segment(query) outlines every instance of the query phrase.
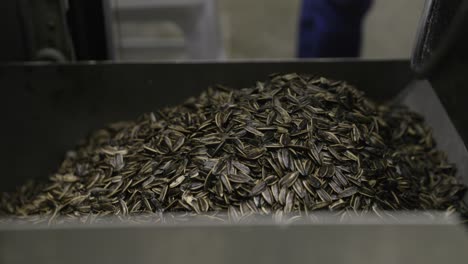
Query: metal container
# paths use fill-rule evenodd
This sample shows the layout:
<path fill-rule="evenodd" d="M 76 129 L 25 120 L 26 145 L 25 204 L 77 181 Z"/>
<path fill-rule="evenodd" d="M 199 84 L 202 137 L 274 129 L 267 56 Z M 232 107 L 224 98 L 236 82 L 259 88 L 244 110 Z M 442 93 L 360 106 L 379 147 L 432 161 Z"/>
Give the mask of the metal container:
<path fill-rule="evenodd" d="M 261 61 L 218 63 L 205 62 L 197 63 L 121 64 L 110 63 L 54 64 L 21 64 L 0 66 L 0 84 L 6 99 L 0 106 L 4 118 L 0 135 L 0 158 L 3 172 L 0 178 L 0 191 L 8 191 L 30 178 L 44 178 L 56 168 L 65 152 L 91 131 L 113 121 L 135 118 L 142 113 L 182 102 L 185 98 L 198 94 L 212 84 L 224 84 L 237 88 L 249 86 L 275 72 L 283 73 L 292 72 L 317 74 L 331 78 L 346 80 L 366 92 L 367 96 L 377 101 L 398 100 L 424 115 L 434 130 L 434 134 L 441 148 L 449 152 L 449 157 L 464 172 L 468 159 L 465 145 L 428 81 L 415 81 L 408 61 L 317 60 L 293 61 Z M 291 226 L 268 221 L 261 221 L 253 225 L 230 224 L 224 225 L 193 221 L 183 225 L 159 225 L 155 224 L 137 225 L 131 223 L 90 225 L 73 225 L 54 227 L 9 224 L 0 226 L 0 263 L 79 263 L 92 262 L 125 263 L 131 262 L 151 263 L 158 261 L 165 263 L 238 263 L 242 262 L 261 263 L 299 263 L 306 259 L 331 262 L 366 263 L 394 263 L 408 260 L 429 263 L 467 259 L 468 238 L 461 227 L 448 220 L 414 216 L 409 218 L 403 216 L 396 222 L 382 223 L 368 218 L 358 218 L 350 222 L 338 224 L 332 220 L 319 223 L 302 222 Z M 464 108 L 455 108 L 455 115 Z"/>
<path fill-rule="evenodd" d="M 4 149 L 0 153 L 0 161 L 7 177 L 0 177 L 0 191 L 11 190 L 27 179 L 38 177 L 46 177 L 55 170 L 65 153 L 90 132 L 111 122 L 135 118 L 143 113 L 159 109 L 164 106 L 180 103 L 189 97 L 197 95 L 209 86 L 217 83 L 239 88 L 253 85 L 258 80 L 266 79 L 269 74 L 277 72 L 293 72 L 312 73 L 350 82 L 366 92 L 370 97 L 380 101 L 392 98 L 408 84 L 412 78 L 408 61 L 360 61 L 356 60 L 342 61 L 329 60 L 325 61 L 281 61 L 210 63 L 116 64 L 112 63 L 50 64 L 24 64 L 0 66 L 0 87 L 4 87 L 4 98 L 9 98 L 0 105 L 0 110 L 3 114 L 4 129 L 0 130 L 0 146 Z"/>
<path fill-rule="evenodd" d="M 459 177 L 468 185 L 468 120 L 465 111 L 467 61 L 465 25 L 467 20 L 468 0 L 447 1 L 429 0 L 426 7 L 412 62 L 414 74 L 409 61 L 323 60 L 259 61 L 135 64 L 95 63 L 65 64 L 16 64 L 0 66 L 0 85 L 5 99 L 0 106 L 3 124 L 0 133 L 0 163 L 2 171 L 0 178 L 0 191 L 8 191 L 30 178 L 45 178 L 57 167 L 65 152 L 88 133 L 110 122 L 134 118 L 145 112 L 182 102 L 185 98 L 198 94 L 212 84 L 223 84 L 238 88 L 249 86 L 273 73 L 285 73 L 292 72 L 314 74 L 347 81 L 365 92 L 367 96 L 377 101 L 397 100 L 424 116 L 433 130 L 439 148 L 447 153 L 450 161 L 457 164 Z M 279 223 L 260 219 L 252 224 L 215 224 L 211 222 L 192 220 L 179 225 L 121 223 L 117 224 L 68 225 L 55 227 L 9 224 L 0 225 L 0 263 L 155 263 L 302 263 L 306 260 L 330 263 L 399 263 L 406 262 L 429 263 L 461 263 L 468 258 L 468 237 L 463 227 L 436 213 L 434 218 L 428 218 L 425 211 L 409 217 L 402 215 L 396 220 L 384 222 L 368 217 L 355 218 L 345 223 L 336 223 L 336 219 L 325 214 L 320 222 Z M 416 81 L 416 75 L 423 80 Z"/>

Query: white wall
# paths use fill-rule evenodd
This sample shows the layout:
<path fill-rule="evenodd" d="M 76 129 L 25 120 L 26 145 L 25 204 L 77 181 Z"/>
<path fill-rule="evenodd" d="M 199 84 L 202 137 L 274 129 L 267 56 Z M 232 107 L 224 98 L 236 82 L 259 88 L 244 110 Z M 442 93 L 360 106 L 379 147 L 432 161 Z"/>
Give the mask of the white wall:
<path fill-rule="evenodd" d="M 364 28 L 365 34 L 363 44 L 363 51 L 362 56 L 369 58 L 408 58 L 412 51 L 416 35 L 417 28 L 424 4 L 425 0 L 376 0 L 372 9 L 366 19 Z"/>
<path fill-rule="evenodd" d="M 223 33 L 228 56 L 232 58 L 287 58 L 294 57 L 295 53 L 297 36 L 297 26 L 300 4 L 300 0 L 219 0 L 219 9 L 224 32 Z M 424 0 L 375 0 L 374 5 L 365 21 L 364 30 L 365 31 L 362 56 L 368 58 L 408 58 L 411 52 L 416 31 Z"/>

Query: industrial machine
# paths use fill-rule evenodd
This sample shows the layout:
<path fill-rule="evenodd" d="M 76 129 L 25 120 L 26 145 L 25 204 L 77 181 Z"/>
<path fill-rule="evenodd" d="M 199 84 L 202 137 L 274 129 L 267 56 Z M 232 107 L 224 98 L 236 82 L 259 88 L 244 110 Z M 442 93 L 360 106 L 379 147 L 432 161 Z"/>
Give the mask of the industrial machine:
<path fill-rule="evenodd" d="M 218 83 L 240 88 L 247 86 L 275 72 L 313 73 L 336 79 L 346 80 L 362 89 L 371 98 L 378 101 L 399 100 L 424 116 L 433 129 L 439 147 L 447 152 L 450 161 L 457 164 L 460 175 L 468 185 L 468 118 L 466 112 L 468 61 L 468 0 L 451 1 L 434 0 L 427 1 L 412 60 L 370 60 L 348 59 L 216 62 L 166 63 L 130 63 L 74 61 L 77 55 L 64 48 L 60 53 L 41 51 L 36 59 L 60 58 L 59 63 L 41 62 L 11 62 L 0 65 L 0 82 L 5 100 L 0 105 L 3 115 L 0 133 L 1 161 L 0 191 L 11 190 L 29 178 L 45 177 L 54 170 L 66 151 L 91 131 L 109 122 L 134 118 L 142 113 L 181 102 L 186 98 L 197 94 L 210 85 Z M 346 223 L 323 222 L 319 223 L 280 224 L 264 220 L 251 225 L 233 224 L 220 225 L 194 221 L 179 225 L 146 224 L 140 225 L 129 223 L 62 226 L 58 227 L 6 224 L 0 224 L 0 263 L 83 263 L 88 262 L 125 263 L 131 262 L 194 263 L 298 263 L 306 261 L 364 263 L 424 262 L 428 263 L 466 261 L 468 241 L 465 227 L 443 219 L 429 219 L 415 215 L 389 223 L 379 223 L 369 219 L 359 219 Z"/>

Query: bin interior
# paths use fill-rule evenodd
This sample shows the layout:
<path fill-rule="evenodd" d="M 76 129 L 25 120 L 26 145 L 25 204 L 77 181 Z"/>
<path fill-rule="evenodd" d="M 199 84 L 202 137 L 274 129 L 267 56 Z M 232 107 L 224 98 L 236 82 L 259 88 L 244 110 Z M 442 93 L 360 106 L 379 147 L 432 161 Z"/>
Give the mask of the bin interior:
<path fill-rule="evenodd" d="M 57 167 L 65 152 L 91 131 L 111 122 L 135 118 L 143 113 L 179 103 L 214 84 L 222 84 L 235 88 L 251 86 L 257 81 L 265 80 L 269 74 L 292 72 L 314 74 L 347 81 L 365 92 L 367 96 L 377 101 L 398 100 L 424 115 L 442 149 L 450 153 L 449 158 L 461 168 L 468 163 L 465 145 L 439 100 L 427 81 L 415 82 L 407 60 L 377 61 L 343 60 L 321 60 L 317 61 L 259 61 L 220 63 L 96 64 L 88 63 L 69 65 L 25 64 L 0 66 L 0 83 L 6 100 L 1 104 L 3 127 L 0 131 L 1 160 L 0 191 L 12 190 L 29 178 L 45 178 Z M 133 225 L 127 222 L 117 226 L 101 225 L 46 227 L 0 225 L 0 263 L 85 263 L 90 262 L 126 263 L 130 262 L 153 263 L 156 259 L 166 263 L 243 263 L 299 263 L 311 258 L 320 262 L 373 263 L 395 263 L 409 260 L 422 263 L 459 262 L 467 258 L 466 244 L 468 240 L 463 226 L 451 224 L 444 219 L 438 222 L 427 218 L 424 212 L 418 216 L 403 217 L 390 224 L 378 224 L 362 218 L 352 223 L 338 225 L 328 222 L 318 224 L 280 225 L 270 222 L 257 225 L 220 225 L 188 223 L 177 227 L 162 225 Z"/>
<path fill-rule="evenodd" d="M 409 66 L 409 61 L 403 60 L 369 61 L 355 60 L 312 60 L 310 61 L 244 61 L 224 63 L 201 62 L 197 63 L 120 64 L 112 63 L 86 63 L 57 65 L 47 64 L 17 64 L 0 66 L 0 86 L 5 99 L 0 106 L 3 123 L 0 132 L 0 159 L 2 171 L 0 178 L 0 191 L 10 191 L 28 179 L 46 178 L 58 167 L 66 151 L 72 148 L 90 132 L 112 122 L 136 118 L 141 114 L 179 103 L 191 96 L 197 95 L 212 84 L 222 84 L 235 88 L 252 86 L 257 81 L 266 80 L 271 73 L 287 73 L 291 72 L 315 74 L 335 79 L 345 80 L 366 92 L 367 96 L 379 101 L 391 100 L 414 78 Z"/>

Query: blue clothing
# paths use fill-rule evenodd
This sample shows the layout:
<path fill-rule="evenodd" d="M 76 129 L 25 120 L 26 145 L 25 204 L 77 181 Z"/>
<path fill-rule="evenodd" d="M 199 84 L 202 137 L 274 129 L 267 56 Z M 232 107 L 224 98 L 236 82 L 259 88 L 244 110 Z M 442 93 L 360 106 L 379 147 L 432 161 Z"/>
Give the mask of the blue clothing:
<path fill-rule="evenodd" d="M 299 34 L 298 57 L 303 58 L 326 57 L 355 57 L 359 56 L 362 34 L 362 22 L 365 14 L 371 5 L 373 0 L 303 0 L 299 25 Z"/>

